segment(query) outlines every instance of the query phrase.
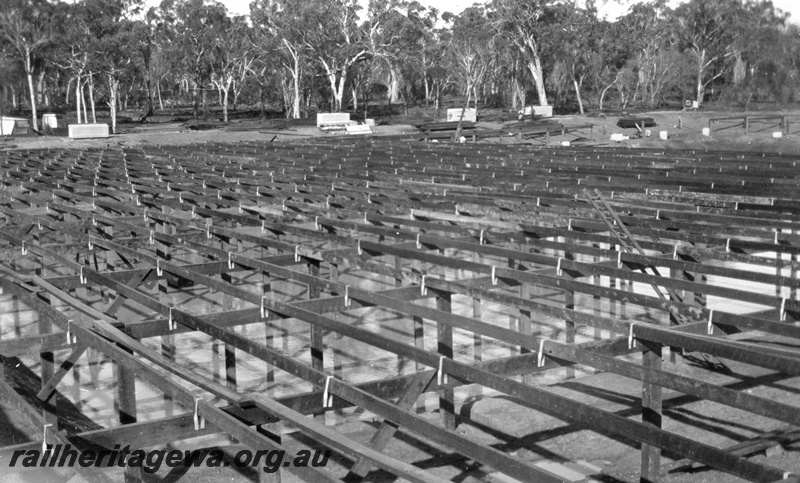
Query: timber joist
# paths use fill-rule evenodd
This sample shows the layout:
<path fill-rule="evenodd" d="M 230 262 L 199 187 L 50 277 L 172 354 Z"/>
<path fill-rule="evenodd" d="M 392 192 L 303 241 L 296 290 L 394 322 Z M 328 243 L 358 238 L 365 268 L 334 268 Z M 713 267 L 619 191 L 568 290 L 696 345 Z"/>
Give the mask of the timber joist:
<path fill-rule="evenodd" d="M 687 438 L 682 423 L 663 411 L 662 387 L 704 402 L 784 425 L 800 426 L 800 408 L 790 390 L 743 391 L 738 384 L 717 383 L 719 365 L 773 372 L 782 381 L 800 375 L 800 302 L 797 298 L 800 236 L 797 157 L 776 154 L 481 145 L 425 144 L 394 138 L 362 140 L 336 138 L 293 142 L 0 152 L 0 216 L 6 224 L 0 232 L 0 289 L 36 318 L 1 320 L 0 356 L 36 363 L 41 385 L 38 402 L 31 404 L 3 379 L 0 390 L 19 407 L 28 426 L 49 431 L 50 440 L 110 449 L 117 444 L 139 447 L 216 434 L 226 435 L 255 450 L 284 449 L 294 455 L 304 441 L 263 425 L 281 422 L 342 457 L 326 468 L 286 468 L 306 481 L 331 481 L 365 474 L 372 467 L 410 481 L 449 481 L 465 470 L 446 464 L 424 470 L 414 465 L 429 448 L 470 458 L 484 472 L 500 472 L 521 481 L 562 481 L 555 472 L 455 431 L 458 424 L 474 424 L 460 406 L 476 393 L 508 395 L 531 409 L 644 449 L 643 479 L 658 479 L 661 452 L 756 482 L 787 478 L 786 471 L 724 450 L 699 427 Z M 65 432 L 65 410 L 80 410 L 80 384 L 97 384 L 67 373 L 80 370 L 86 351 L 103 354 L 117 368 L 117 406 L 108 409 L 102 427 Z M 611 411 L 541 387 L 542 382 L 588 377 L 597 370 L 638 381 L 646 398 L 625 394 L 627 409 Z M 324 419 L 351 415 L 365 409 L 381 420 L 370 447 Z M 154 394 L 187 413 L 139 421 Z M 584 195 L 597 189 L 625 226 L 608 224 Z M 387 446 L 398 429 L 418 450 L 410 461 Z M 686 376 L 674 364 L 692 364 L 691 353 L 715 360 Z M 413 411 L 414 404 L 438 410 L 438 420 Z M 373 368 L 344 366 L 343 359 L 367 361 Z"/>

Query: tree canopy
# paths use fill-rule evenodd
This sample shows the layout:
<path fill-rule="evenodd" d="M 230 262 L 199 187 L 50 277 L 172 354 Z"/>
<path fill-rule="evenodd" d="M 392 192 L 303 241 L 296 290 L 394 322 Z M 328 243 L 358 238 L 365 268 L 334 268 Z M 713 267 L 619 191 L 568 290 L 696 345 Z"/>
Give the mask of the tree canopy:
<path fill-rule="evenodd" d="M 230 111 L 244 104 L 298 118 L 320 110 L 358 110 L 367 101 L 439 106 L 444 94 L 458 98 L 457 103 L 520 109 L 532 103 L 583 113 L 586 109 L 642 105 L 653 109 L 669 101 L 722 101 L 747 107 L 751 101 L 794 102 L 800 74 L 800 38 L 797 26 L 768 0 L 689 0 L 673 8 L 664 0 L 636 3 L 615 22 L 600 18 L 593 0 L 488 0 L 456 13 L 438 11 L 411 0 L 371 0 L 364 10 L 356 0 L 252 0 L 249 16 L 233 16 L 216 0 L 164 0 L 157 7 L 145 8 L 144 0 L 5 0 L 0 11 L 0 73 L 3 106 L 30 113 L 36 129 L 37 105 L 73 109 L 79 123 L 96 119 L 96 105 L 107 106 L 112 115 L 133 103 L 151 116 L 157 106 L 191 105 L 194 117 L 209 115 L 209 105 L 220 104 L 226 122 Z"/>

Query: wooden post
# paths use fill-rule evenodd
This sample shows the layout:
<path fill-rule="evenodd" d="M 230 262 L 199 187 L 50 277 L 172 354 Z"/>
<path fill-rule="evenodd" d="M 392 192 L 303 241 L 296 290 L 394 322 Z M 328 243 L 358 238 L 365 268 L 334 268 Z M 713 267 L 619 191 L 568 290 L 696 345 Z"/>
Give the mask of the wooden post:
<path fill-rule="evenodd" d="M 315 324 L 310 324 L 310 341 L 311 363 L 313 368 L 319 371 L 324 371 L 324 330 Z M 318 277 L 320 272 L 320 262 L 317 260 L 308 260 L 307 267 L 308 274 L 313 276 Z M 320 289 L 316 286 L 309 283 L 307 293 L 309 301 L 320 297 Z M 325 418 L 325 413 L 317 415 L 318 419 L 324 422 Z"/>
<path fill-rule="evenodd" d="M 118 382 L 117 399 L 117 407 L 119 422 L 122 424 L 128 424 L 135 423 L 137 419 L 136 390 L 134 372 L 115 362 L 116 373 Z M 132 352 L 125 349 L 128 352 Z"/>
<path fill-rule="evenodd" d="M 455 417 L 454 394 L 453 386 L 445 385 L 439 388 L 439 410 L 443 425 L 448 429 L 455 429 L 456 425 Z M 451 326 L 437 321 L 437 338 L 438 352 L 440 356 L 452 359 L 454 354 L 453 349 L 453 331 Z M 437 309 L 445 312 L 451 312 L 452 304 L 452 295 L 448 292 L 436 291 L 436 305 Z"/>
<path fill-rule="evenodd" d="M 144 465 L 127 465 L 126 463 L 124 473 L 124 483 L 142 483 L 148 480 L 145 479 Z"/>
<path fill-rule="evenodd" d="M 265 373 L 267 392 L 267 396 L 275 398 L 274 390 L 275 370 L 273 365 L 267 362 L 266 361 Z M 265 333 L 265 344 L 267 348 L 272 349 L 274 348 L 274 339 L 275 329 L 269 321 L 265 319 L 264 323 Z M 269 276 L 266 272 L 262 272 L 261 293 L 263 298 L 271 298 L 271 284 Z M 262 258 L 267 255 L 268 250 L 262 247 L 261 252 Z"/>
<path fill-rule="evenodd" d="M 523 336 L 531 335 L 532 331 L 532 322 L 531 311 L 529 310 L 519 309 L 519 331 Z M 531 289 L 529 285 L 523 284 L 520 288 L 520 297 L 525 300 L 531 300 Z M 531 384 L 533 380 L 533 377 L 531 373 L 523 375 L 522 382 L 526 384 Z M 521 347 L 520 352 L 524 354 L 532 352 L 528 349 Z"/>
<path fill-rule="evenodd" d="M 227 388 L 235 391 L 237 387 L 237 375 L 236 352 L 235 347 L 225 343 L 224 348 L 225 376 Z M 223 302 L 223 311 L 227 312 L 233 310 L 233 297 L 225 293 L 222 294 Z M 222 281 L 232 285 L 236 285 L 232 273 L 228 272 L 220 275 Z M 227 245 L 228 250 L 232 250 L 233 246 L 237 243 L 235 239 L 229 239 Z M 226 244 L 220 241 L 221 249 L 224 249 Z"/>
<path fill-rule="evenodd" d="M 162 354 L 165 358 L 174 360 L 175 352 L 174 336 L 169 333 L 161 336 L 161 348 Z M 166 278 L 160 278 L 156 284 L 156 289 L 160 302 L 168 305 L 172 305 L 169 286 Z M 160 242 L 156 242 L 157 257 L 167 261 L 171 260 L 170 246 Z M 173 234 L 174 226 L 159 220 L 156 226 L 156 231 L 165 234 Z M 165 406 L 165 416 L 172 416 L 174 408 L 173 402 L 171 397 L 165 394 L 164 396 Z M 169 207 L 165 206 L 161 209 L 164 214 L 168 214 Z"/>
<path fill-rule="evenodd" d="M 272 424 L 262 425 L 257 427 L 257 431 L 261 434 L 267 437 L 279 445 L 283 444 L 282 443 L 281 425 L 276 423 Z M 278 466 L 277 472 L 269 473 L 262 471 L 257 471 L 258 477 L 258 483 L 281 483 L 283 470 L 282 466 Z"/>
<path fill-rule="evenodd" d="M 482 362 L 482 339 L 481 335 L 477 333 L 473 333 L 473 359 L 476 364 Z M 472 299 L 472 307 L 473 317 L 478 320 L 481 320 L 482 314 L 481 300 L 476 297 Z M 476 384 L 471 392 L 471 397 L 480 397 L 482 393 L 482 389 L 481 386 Z M 475 262 L 480 262 L 480 255 L 474 252 L 473 257 Z"/>
<path fill-rule="evenodd" d="M 56 368 L 54 352 L 40 352 L 41 378 L 41 387 L 44 388 L 48 381 L 54 376 Z M 56 433 L 59 429 L 57 401 L 57 396 L 55 395 L 47 401 L 42 401 L 43 411 L 43 415 L 48 424 L 52 424 L 52 431 Z M 38 320 L 38 327 L 40 336 L 52 333 L 52 323 L 49 317 L 39 315 Z M 54 305 L 55 297 L 49 296 L 50 305 Z"/>
<path fill-rule="evenodd" d="M 661 386 L 644 381 L 642 388 L 642 423 L 661 429 L 662 424 L 662 390 Z M 644 483 L 654 483 L 659 480 L 661 452 L 661 448 L 642 443 L 641 458 L 641 472 L 640 481 Z M 642 357 L 642 363 L 645 371 L 660 371 L 662 364 L 662 345 L 648 341 L 639 341 L 644 347 Z"/>
<path fill-rule="evenodd" d="M 575 342 L 576 327 L 574 322 L 570 321 L 565 321 L 565 341 L 567 344 L 571 344 Z M 565 293 L 565 303 L 564 308 L 568 310 L 575 310 L 574 299 L 574 291 L 568 290 Z M 565 368 L 565 378 L 570 379 L 575 377 L 575 371 L 574 366 L 570 365 Z M 565 251 L 563 256 L 567 260 L 574 260 L 574 255 Z M 566 278 L 571 278 L 568 274 Z"/>
<path fill-rule="evenodd" d="M 333 339 L 329 342 L 332 347 L 333 359 L 333 369 L 334 377 L 340 379 L 344 379 L 343 370 L 344 365 L 343 350 L 338 345 L 344 345 L 343 337 L 336 333 L 332 333 L 331 335 Z M 339 277 L 339 268 L 337 264 L 330 264 L 329 273 L 329 277 L 331 281 L 337 281 Z M 338 312 L 336 312 L 331 315 L 336 321 L 338 318 Z M 336 415 L 342 414 L 341 410 L 333 412 Z"/>
<path fill-rule="evenodd" d="M 422 318 L 414 315 L 412 318 L 414 343 L 415 347 L 424 351 L 424 324 Z M 425 398 L 418 399 L 417 410 L 420 413 L 425 412 Z M 416 372 L 418 372 L 426 370 L 425 366 L 418 362 L 415 363 Z"/>

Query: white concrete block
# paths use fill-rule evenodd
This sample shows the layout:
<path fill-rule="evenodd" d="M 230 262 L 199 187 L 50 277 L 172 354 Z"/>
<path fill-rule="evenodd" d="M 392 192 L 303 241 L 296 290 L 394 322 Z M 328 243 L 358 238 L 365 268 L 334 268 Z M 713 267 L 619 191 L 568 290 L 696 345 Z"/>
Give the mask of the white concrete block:
<path fill-rule="evenodd" d="M 665 140 L 669 139 L 668 138 L 668 132 L 666 131 L 660 131 L 660 139 Z"/>
<path fill-rule="evenodd" d="M 462 113 L 462 109 L 459 108 L 455 109 L 447 109 L 447 122 L 458 122 L 460 117 Z M 463 117 L 463 121 L 472 122 L 477 122 L 477 109 L 473 108 L 469 108 L 464 110 Z"/>
<path fill-rule="evenodd" d="M 370 126 L 366 125 L 346 125 L 345 127 L 347 134 L 371 134 L 372 132 Z"/>
<path fill-rule="evenodd" d="M 9 136 L 14 134 L 14 129 L 18 124 L 22 127 L 29 127 L 27 119 L 23 118 L 3 116 L 0 122 L 0 128 L 2 131 L 0 134 Z"/>
<path fill-rule="evenodd" d="M 710 128 L 703 128 L 702 131 L 703 136 L 710 136 Z"/>
<path fill-rule="evenodd" d="M 780 132 L 774 132 L 772 133 L 772 137 L 776 139 L 782 138 L 783 134 L 783 133 L 779 131 Z"/>
<path fill-rule="evenodd" d="M 317 125 L 318 127 L 323 125 L 338 124 L 350 122 L 350 113 L 317 113 Z"/>
<path fill-rule="evenodd" d="M 44 114 L 42 117 L 42 128 L 45 129 L 45 128 L 56 129 L 57 127 L 57 119 L 55 114 Z"/>
<path fill-rule="evenodd" d="M 109 137 L 109 126 L 106 124 L 70 124 L 68 126 L 69 138 L 73 139 L 96 138 L 105 138 Z"/>
<path fill-rule="evenodd" d="M 552 117 L 553 113 L 553 106 L 527 106 L 519 113 L 525 115 L 529 115 L 534 114 L 541 117 Z"/>

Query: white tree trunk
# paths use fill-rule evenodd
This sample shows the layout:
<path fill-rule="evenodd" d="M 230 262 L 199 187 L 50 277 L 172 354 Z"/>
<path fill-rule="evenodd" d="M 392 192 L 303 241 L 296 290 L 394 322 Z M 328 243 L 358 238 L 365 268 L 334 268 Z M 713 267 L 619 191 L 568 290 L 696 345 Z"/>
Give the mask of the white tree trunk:
<path fill-rule="evenodd" d="M 119 82 L 111 75 L 108 76 L 109 96 L 109 102 L 111 121 L 112 124 L 111 129 L 112 133 L 116 134 L 116 124 L 117 102 Z"/>
<path fill-rule="evenodd" d="M 92 117 L 93 123 L 97 124 L 96 117 L 95 102 L 93 94 L 94 87 L 93 80 L 93 76 L 90 71 L 89 78 L 89 94 L 90 102 L 92 113 Z"/>
<path fill-rule="evenodd" d="M 81 125 L 81 110 L 80 97 L 81 99 L 80 93 L 81 79 L 80 74 L 76 74 L 76 84 L 75 91 L 76 103 L 76 107 L 77 123 Z"/>
<path fill-rule="evenodd" d="M 344 89 L 346 80 L 346 74 L 347 73 L 343 72 L 338 81 L 338 86 L 336 92 L 335 91 L 336 110 L 342 112 L 343 108 Z"/>
<path fill-rule="evenodd" d="M 389 100 L 390 104 L 399 102 L 400 92 L 400 82 L 399 78 L 400 76 L 396 69 L 390 66 L 390 75 L 389 96 Z"/>
<path fill-rule="evenodd" d="M 580 90 L 580 86 L 577 80 L 573 79 L 573 83 L 577 98 L 577 99 L 579 106 L 579 110 L 581 115 L 584 115 L 584 108 L 583 104 Z"/>
<path fill-rule="evenodd" d="M 241 89 L 237 87 L 237 84 L 235 80 L 234 80 L 231 85 L 231 89 L 233 94 L 231 106 L 234 111 L 238 110 L 237 109 L 238 96 L 239 96 Z"/>
<path fill-rule="evenodd" d="M 85 97 L 85 91 L 84 87 L 85 83 L 81 83 L 81 88 L 80 95 L 82 107 L 84 119 L 84 123 L 88 123 L 88 114 Z"/>
<path fill-rule="evenodd" d="M 705 51 L 701 51 L 698 57 L 697 84 L 697 89 L 696 98 L 698 106 L 702 104 L 704 96 L 705 86 L 703 80 L 705 56 Z"/>
<path fill-rule="evenodd" d="M 229 91 L 226 87 L 221 87 L 220 90 L 222 94 L 223 119 L 223 122 L 228 123 L 228 105 Z"/>
<path fill-rule="evenodd" d="M 31 107 L 32 113 L 32 125 L 33 130 L 38 131 L 37 115 L 36 104 L 36 98 L 35 91 L 32 74 L 31 70 L 27 70 L 27 77 L 30 94 Z"/>
<path fill-rule="evenodd" d="M 68 78 L 68 83 L 66 87 L 65 94 L 65 104 L 68 105 L 69 103 L 70 93 L 71 91 L 72 77 Z"/>
<path fill-rule="evenodd" d="M 223 83 L 219 83 L 219 88 L 222 94 L 223 120 L 226 124 L 229 120 L 228 116 L 229 94 L 232 79 L 228 78 L 223 85 Z"/>
<path fill-rule="evenodd" d="M 615 85 L 619 78 L 620 73 L 618 73 L 613 82 L 603 89 L 599 101 L 599 108 L 602 112 L 603 108 L 603 105 L 604 97 L 606 93 L 609 89 Z"/>
<path fill-rule="evenodd" d="M 300 119 L 300 74 L 299 57 L 295 58 L 293 74 L 294 86 L 293 114 L 294 119 Z"/>
<path fill-rule="evenodd" d="M 547 106 L 548 104 L 546 93 L 545 84 L 541 62 L 540 56 L 534 51 L 532 58 L 528 63 L 528 68 L 533 78 L 539 99 L 540 106 Z"/>

